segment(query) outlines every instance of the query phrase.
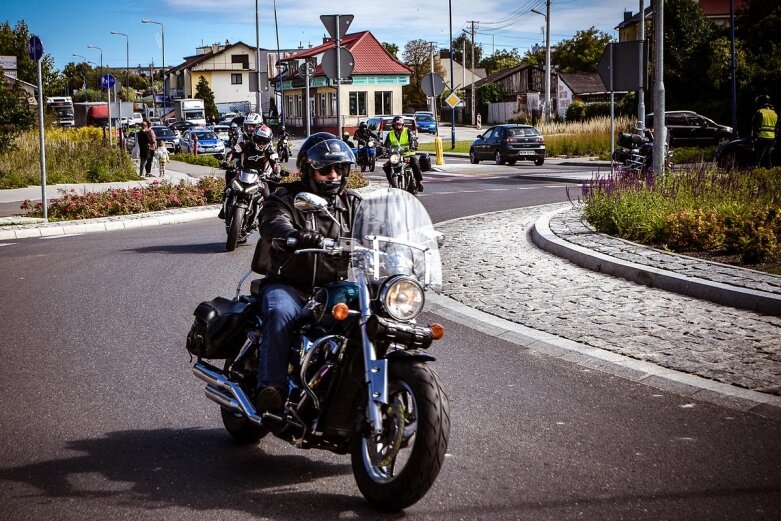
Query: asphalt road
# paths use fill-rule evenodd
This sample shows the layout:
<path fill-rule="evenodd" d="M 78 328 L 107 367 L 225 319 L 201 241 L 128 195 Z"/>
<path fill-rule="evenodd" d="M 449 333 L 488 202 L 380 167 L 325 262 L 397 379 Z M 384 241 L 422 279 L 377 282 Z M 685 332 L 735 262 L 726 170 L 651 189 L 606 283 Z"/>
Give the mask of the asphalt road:
<path fill-rule="evenodd" d="M 251 244 L 226 254 L 222 221 L 217 220 L 67 237 L 0 242 L 0 331 L 0 454 L 0 519 L 190 519 L 398 519 L 368 510 L 353 481 L 348 458 L 323 452 L 301 452 L 271 437 L 255 449 L 234 445 L 222 428 L 217 407 L 203 397 L 203 385 L 192 376 L 184 343 L 194 307 L 202 300 L 232 293 L 254 250 Z M 703 403 L 547 357 L 483 333 L 478 324 L 471 328 L 429 315 L 446 326 L 446 338 L 431 351 L 452 403 L 452 432 L 443 471 L 426 497 L 406 511 L 404 519 L 687 519 L 777 519 L 781 514 L 779 482 L 781 428 L 777 422 Z M 488 211 L 566 200 L 564 184 L 518 179 L 511 173 L 470 178 L 430 175 L 422 199 L 435 221 Z"/>

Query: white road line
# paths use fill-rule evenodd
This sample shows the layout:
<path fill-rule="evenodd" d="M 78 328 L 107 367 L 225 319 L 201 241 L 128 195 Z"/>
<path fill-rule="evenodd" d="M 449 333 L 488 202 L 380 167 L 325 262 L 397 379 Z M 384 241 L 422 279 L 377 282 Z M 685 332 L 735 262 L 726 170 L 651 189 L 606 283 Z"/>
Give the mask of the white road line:
<path fill-rule="evenodd" d="M 59 239 L 69 237 L 80 236 L 85 234 L 83 233 L 69 233 L 67 234 L 58 235 L 44 236 L 40 237 L 41 240 L 48 239 Z"/>
<path fill-rule="evenodd" d="M 8 242 L 6 243 L 0 243 L 0 246 L 10 246 L 18 243 L 12 242 Z"/>

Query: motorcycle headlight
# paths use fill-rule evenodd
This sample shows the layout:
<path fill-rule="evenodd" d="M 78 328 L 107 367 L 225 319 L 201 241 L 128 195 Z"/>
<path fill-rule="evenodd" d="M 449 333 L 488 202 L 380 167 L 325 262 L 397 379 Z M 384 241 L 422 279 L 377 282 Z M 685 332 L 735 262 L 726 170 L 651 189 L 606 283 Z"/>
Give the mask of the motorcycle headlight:
<path fill-rule="evenodd" d="M 232 182 L 232 189 L 239 191 L 244 191 L 244 186 L 236 179 L 235 178 Z"/>
<path fill-rule="evenodd" d="M 423 289 L 418 281 L 412 277 L 402 276 L 396 276 L 385 282 L 380 292 L 379 298 L 385 310 L 391 318 L 400 321 L 410 321 L 419 315 L 423 308 L 425 298 Z"/>
<path fill-rule="evenodd" d="M 395 153 L 390 156 L 390 160 L 391 164 L 397 164 L 399 163 L 401 158 L 400 154 L 397 154 Z"/>
<path fill-rule="evenodd" d="M 376 145 L 374 145 L 374 141 L 373 140 L 369 140 L 368 143 L 368 147 L 372 148 Z"/>

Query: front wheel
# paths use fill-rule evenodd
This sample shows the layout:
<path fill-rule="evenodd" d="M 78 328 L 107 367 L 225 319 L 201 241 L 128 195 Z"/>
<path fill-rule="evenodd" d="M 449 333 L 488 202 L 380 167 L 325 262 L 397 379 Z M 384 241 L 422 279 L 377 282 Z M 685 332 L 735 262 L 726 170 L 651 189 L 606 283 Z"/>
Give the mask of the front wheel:
<path fill-rule="evenodd" d="M 537 166 L 541 166 L 544 162 L 544 158 L 537 158 L 539 159 L 535 159 L 534 164 Z"/>
<path fill-rule="evenodd" d="M 376 164 L 376 160 L 375 156 L 370 156 L 369 161 L 369 168 L 370 172 L 374 172 L 375 170 Z"/>
<path fill-rule="evenodd" d="M 388 379 L 388 403 L 381 408 L 383 430 L 381 434 L 362 436 L 357 432 L 352 441 L 351 452 L 352 469 L 357 484 L 364 497 L 376 508 L 391 511 L 400 510 L 415 503 L 424 496 L 436 478 L 442 466 L 447 448 L 450 425 L 449 401 L 435 372 L 426 363 L 393 363 L 389 366 Z"/>
<path fill-rule="evenodd" d="M 479 159 L 476 154 L 475 150 L 473 149 L 474 148 L 470 149 L 469 154 L 470 163 L 474 164 L 478 164 L 479 163 Z"/>
<path fill-rule="evenodd" d="M 229 226 L 226 247 L 227 251 L 231 251 L 235 250 L 237 244 L 240 236 L 246 208 L 236 206 L 234 209 L 232 218 Z"/>

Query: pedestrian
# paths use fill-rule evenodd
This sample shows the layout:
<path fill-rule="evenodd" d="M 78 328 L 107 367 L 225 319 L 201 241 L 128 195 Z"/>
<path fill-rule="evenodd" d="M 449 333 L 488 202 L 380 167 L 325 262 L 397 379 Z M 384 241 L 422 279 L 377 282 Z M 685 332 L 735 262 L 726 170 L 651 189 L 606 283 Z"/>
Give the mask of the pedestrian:
<path fill-rule="evenodd" d="M 756 98 L 755 102 L 757 109 L 752 120 L 752 134 L 755 157 L 755 165 L 759 167 L 772 168 L 772 156 L 778 122 L 778 117 L 776 113 L 773 109 L 769 96 L 765 95 L 761 95 Z"/>
<path fill-rule="evenodd" d="M 136 140 L 139 145 L 140 166 L 139 173 L 139 177 L 151 176 L 152 162 L 154 158 L 154 154 L 156 147 L 156 138 L 154 133 L 151 129 L 151 124 L 149 120 L 144 120 L 141 125 L 141 129 L 136 132 Z"/>
<path fill-rule="evenodd" d="M 169 159 L 169 153 L 167 149 L 167 143 L 164 141 L 162 141 L 157 143 L 157 149 L 155 153 L 159 168 L 159 174 L 160 178 L 165 177 L 165 172 L 166 164 Z"/>

